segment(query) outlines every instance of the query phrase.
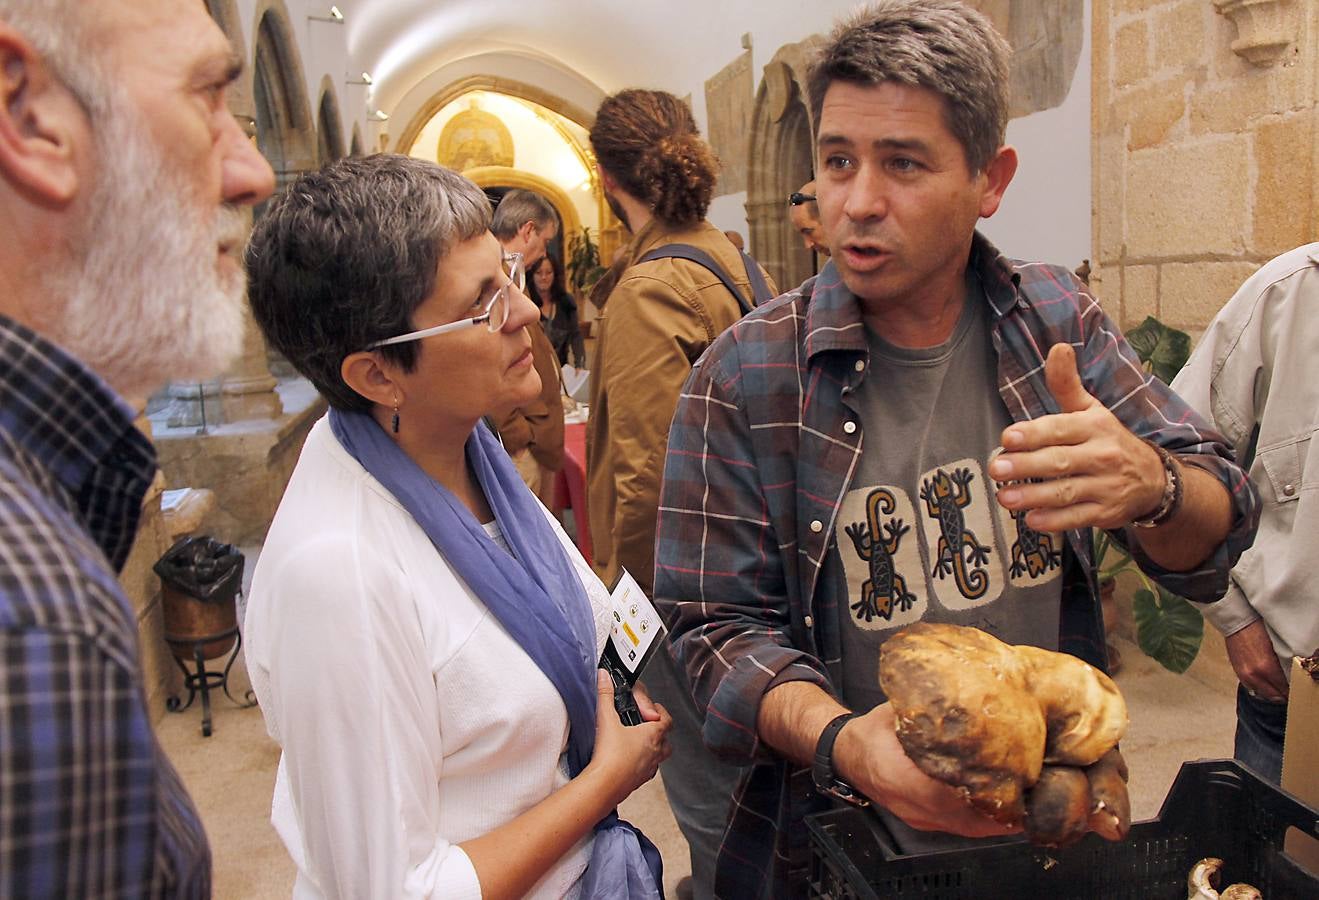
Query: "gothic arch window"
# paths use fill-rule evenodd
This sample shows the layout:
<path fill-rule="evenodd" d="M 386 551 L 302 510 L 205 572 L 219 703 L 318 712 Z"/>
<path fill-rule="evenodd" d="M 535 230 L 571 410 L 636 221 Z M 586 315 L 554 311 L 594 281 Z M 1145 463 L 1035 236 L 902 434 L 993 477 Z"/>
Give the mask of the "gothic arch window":
<path fill-rule="evenodd" d="M 342 158 L 344 154 L 342 121 L 333 86 L 328 76 L 322 81 L 322 89 L 317 118 L 317 163 L 321 165 Z"/>
<path fill-rule="evenodd" d="M 280 6 L 272 6 L 261 15 L 256 33 L 253 73 L 253 83 L 258 146 L 275 171 L 278 189 L 315 164 L 316 137 L 302 76 L 302 67 L 287 15 Z"/>
<path fill-rule="evenodd" d="M 782 291 L 794 287 L 816 272 L 814 255 L 806 249 L 795 233 L 788 218 L 787 196 L 813 177 L 812 125 L 804 87 L 805 59 L 817 37 L 781 47 L 766 67 L 756 97 L 752 123 L 747 206 L 752 252 L 773 277 Z"/>

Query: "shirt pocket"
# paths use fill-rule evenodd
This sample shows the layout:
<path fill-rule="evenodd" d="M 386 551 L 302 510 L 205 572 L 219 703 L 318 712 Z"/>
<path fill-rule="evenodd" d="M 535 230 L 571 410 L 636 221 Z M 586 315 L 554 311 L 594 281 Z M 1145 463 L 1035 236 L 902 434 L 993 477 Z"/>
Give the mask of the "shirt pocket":
<path fill-rule="evenodd" d="M 1264 476 L 1257 484 L 1265 501 L 1281 505 L 1298 501 L 1303 490 L 1311 487 L 1316 466 L 1312 465 L 1307 468 L 1307 458 L 1310 453 L 1313 434 L 1308 434 L 1289 442 L 1259 451 L 1259 460 Z"/>

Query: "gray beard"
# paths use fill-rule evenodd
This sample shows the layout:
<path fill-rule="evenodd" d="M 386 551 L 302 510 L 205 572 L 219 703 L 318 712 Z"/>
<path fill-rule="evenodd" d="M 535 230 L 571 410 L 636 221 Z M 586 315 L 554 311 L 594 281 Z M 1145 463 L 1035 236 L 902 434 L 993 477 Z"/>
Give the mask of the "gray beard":
<path fill-rule="evenodd" d="M 97 373 L 125 398 L 139 403 L 167 381 L 217 377 L 241 349 L 244 326 L 245 277 L 240 266 L 221 272 L 217 251 L 222 242 L 238 253 L 248 224 L 244 209 L 228 204 L 209 209 L 194 196 L 195 188 L 148 139 L 145 123 L 129 99 L 108 84 L 111 112 L 96 124 L 101 167 L 90 195 L 84 229 L 73 241 L 68 264 L 57 267 L 50 295 L 58 311 L 42 330 Z"/>

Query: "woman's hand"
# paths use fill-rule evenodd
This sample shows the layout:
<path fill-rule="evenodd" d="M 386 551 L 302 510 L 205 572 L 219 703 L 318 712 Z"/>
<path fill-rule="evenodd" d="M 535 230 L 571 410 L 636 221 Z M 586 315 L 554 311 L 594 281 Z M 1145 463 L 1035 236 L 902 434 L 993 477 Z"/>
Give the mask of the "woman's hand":
<path fill-rule="evenodd" d="M 660 704 L 652 702 L 640 686 L 633 691 L 644 722 L 635 726 L 623 726 L 614 707 L 614 691 L 612 679 L 604 670 L 597 670 L 597 733 L 592 761 L 583 774 L 595 772 L 612 793 L 615 806 L 639 787 L 654 777 L 661 762 L 669 757 L 671 750 L 666 737 L 672 721 L 670 714 Z"/>
<path fill-rule="evenodd" d="M 640 691 L 636 698 L 644 720 L 639 726 L 623 726 L 613 705 L 613 681 L 605 671 L 597 670 L 597 733 L 592 761 L 577 777 L 508 823 L 459 845 L 471 860 L 481 886 L 481 896 L 493 900 L 524 897 L 537 881 L 602 819 L 638 787 L 655 776 L 660 762 L 671 752 L 666 737 L 672 717 Z"/>

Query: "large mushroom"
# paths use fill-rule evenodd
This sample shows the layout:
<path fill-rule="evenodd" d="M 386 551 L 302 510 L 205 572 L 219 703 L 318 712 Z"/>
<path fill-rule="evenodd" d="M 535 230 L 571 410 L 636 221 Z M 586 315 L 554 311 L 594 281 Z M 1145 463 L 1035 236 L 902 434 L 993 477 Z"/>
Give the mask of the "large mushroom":
<path fill-rule="evenodd" d="M 1062 847 L 1093 829 L 1112 841 L 1124 838 L 1130 823 L 1125 764 L 1115 746 L 1127 728 L 1126 704 L 1109 677 L 1075 657 L 1031 647 L 1012 647 L 977 629 L 943 624 L 919 623 L 895 635 L 881 647 L 879 681 L 896 713 L 897 735 L 908 756 L 927 774 L 958 788 L 970 804 L 1001 823 L 1024 826 L 1033 843 Z"/>

